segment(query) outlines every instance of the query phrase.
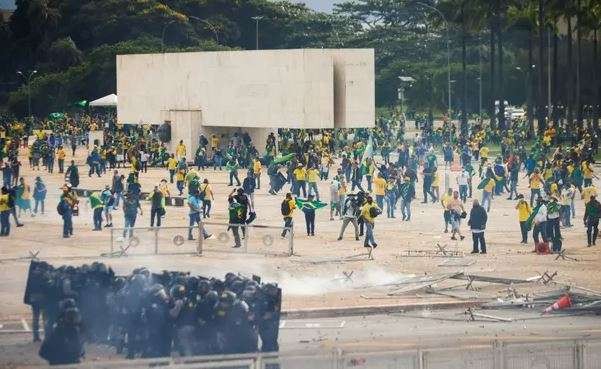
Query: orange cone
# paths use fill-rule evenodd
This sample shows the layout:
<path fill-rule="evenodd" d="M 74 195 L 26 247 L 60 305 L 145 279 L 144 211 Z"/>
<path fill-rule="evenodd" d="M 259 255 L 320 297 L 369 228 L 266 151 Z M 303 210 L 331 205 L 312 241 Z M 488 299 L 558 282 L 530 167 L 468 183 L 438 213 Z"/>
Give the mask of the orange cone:
<path fill-rule="evenodd" d="M 570 297 L 567 293 L 559 299 L 553 304 L 545 309 L 543 313 L 544 314 L 551 313 L 551 312 L 556 310 L 560 310 L 571 307 L 572 306 L 572 302 Z"/>

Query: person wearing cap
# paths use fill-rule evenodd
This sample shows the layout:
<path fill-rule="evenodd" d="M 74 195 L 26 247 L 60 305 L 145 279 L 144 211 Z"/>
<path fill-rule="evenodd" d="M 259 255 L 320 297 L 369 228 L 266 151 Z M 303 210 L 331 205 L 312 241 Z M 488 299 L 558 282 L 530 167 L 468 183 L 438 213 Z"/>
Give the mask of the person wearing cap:
<path fill-rule="evenodd" d="M 518 202 L 515 207 L 518 211 L 518 217 L 522 238 L 520 243 L 527 244 L 528 233 L 529 231 L 528 227 L 527 222 L 531 214 L 532 210 L 528 202 L 524 198 L 523 194 L 518 194 L 517 196 Z"/>

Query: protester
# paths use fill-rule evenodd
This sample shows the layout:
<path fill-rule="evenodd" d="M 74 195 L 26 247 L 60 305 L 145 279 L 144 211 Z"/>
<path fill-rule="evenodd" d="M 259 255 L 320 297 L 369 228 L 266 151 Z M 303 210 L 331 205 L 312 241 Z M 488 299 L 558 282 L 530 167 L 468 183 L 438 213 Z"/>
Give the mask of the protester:
<path fill-rule="evenodd" d="M 520 243 L 527 244 L 528 234 L 529 230 L 527 222 L 530 217 L 532 210 L 522 194 L 517 195 L 518 202 L 515 207 L 518 211 L 518 219 L 520 226 L 520 228 L 522 239 Z"/>
<path fill-rule="evenodd" d="M 473 243 L 473 247 L 472 254 L 477 254 L 479 251 L 482 255 L 487 253 L 485 237 L 484 234 L 488 217 L 486 210 L 480 205 L 478 200 L 474 198 L 472 208 L 470 212 L 468 223 L 470 227 L 472 233 Z"/>
<path fill-rule="evenodd" d="M 293 213 L 296 208 L 296 204 L 292 197 L 292 193 L 287 193 L 284 199 L 281 204 L 281 213 L 283 217 L 284 223 L 284 228 L 281 234 L 281 238 L 285 238 L 288 231 L 292 232 L 293 224 Z"/>
<path fill-rule="evenodd" d="M 376 248 L 378 246 L 375 240 L 374 228 L 375 226 L 375 218 L 381 213 L 381 209 L 373 202 L 373 198 L 371 196 L 367 196 L 366 203 L 362 206 L 361 211 L 361 215 L 365 223 L 366 227 L 365 238 L 364 243 L 364 247 Z"/>
<path fill-rule="evenodd" d="M 9 236 L 10 232 L 10 223 L 9 219 L 11 211 L 9 203 L 9 199 L 8 190 L 6 186 L 2 186 L 0 194 L 0 236 Z"/>
<path fill-rule="evenodd" d="M 599 219 L 601 216 L 601 204 L 596 198 L 596 196 L 591 196 L 590 199 L 586 205 L 585 210 L 584 219 L 583 217 L 584 224 L 587 228 L 587 247 L 590 247 L 596 245 L 596 240 L 598 235 L 598 231 Z"/>
<path fill-rule="evenodd" d="M 44 214 L 45 210 L 45 201 L 47 193 L 47 189 L 41 177 L 37 176 L 35 180 L 34 188 L 33 192 L 34 204 L 34 214 L 37 214 L 39 209 L 41 210 L 41 214 Z"/>

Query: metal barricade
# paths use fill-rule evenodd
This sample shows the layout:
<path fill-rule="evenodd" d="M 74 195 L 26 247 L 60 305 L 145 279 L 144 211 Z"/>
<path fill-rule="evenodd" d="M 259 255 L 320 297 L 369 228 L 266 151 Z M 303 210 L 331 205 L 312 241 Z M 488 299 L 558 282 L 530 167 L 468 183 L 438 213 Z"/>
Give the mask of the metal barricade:
<path fill-rule="evenodd" d="M 252 253 L 274 255 L 294 255 L 294 229 L 274 226 L 247 224 L 232 224 L 212 222 L 202 222 L 199 226 L 187 227 L 150 227 L 110 228 L 110 252 L 101 255 L 114 257 L 125 256 L 169 254 L 192 254 L 201 255 L 205 252 Z M 235 247 L 235 232 L 239 239 L 238 247 Z M 282 238 L 282 233 L 285 229 L 287 234 Z"/>

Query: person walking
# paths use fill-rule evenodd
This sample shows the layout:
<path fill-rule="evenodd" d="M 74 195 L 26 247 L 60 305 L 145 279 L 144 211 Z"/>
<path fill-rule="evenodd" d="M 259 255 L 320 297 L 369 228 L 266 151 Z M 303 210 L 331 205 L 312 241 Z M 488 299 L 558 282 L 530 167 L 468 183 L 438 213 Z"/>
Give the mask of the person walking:
<path fill-rule="evenodd" d="M 233 186 L 233 181 L 235 178 L 236 182 L 236 186 L 240 186 L 241 184 L 238 175 L 239 164 L 236 158 L 232 157 L 230 157 L 226 164 L 226 169 L 229 173 L 229 182 L 228 186 Z"/>
<path fill-rule="evenodd" d="M 547 231 L 548 237 L 552 243 L 552 250 L 554 253 L 558 253 L 561 251 L 562 243 L 562 236 L 560 230 L 560 205 L 556 196 L 552 195 L 547 205 Z"/>
<path fill-rule="evenodd" d="M 415 187 L 414 183 L 410 178 L 405 176 L 403 182 L 400 186 L 401 206 L 402 217 L 402 221 L 411 221 L 411 203 L 415 196 Z"/>
<path fill-rule="evenodd" d="M 448 206 L 453 197 L 453 192 L 452 188 L 448 188 L 446 193 L 441 196 L 440 202 L 443 209 L 443 218 L 445 226 L 444 233 L 448 233 L 448 227 L 451 223 L 451 214 L 449 208 L 448 210 Z"/>
<path fill-rule="evenodd" d="M 461 199 L 463 203 L 466 203 L 468 195 L 469 182 L 470 178 L 469 174 L 467 170 L 463 169 L 456 179 L 458 185 L 460 196 Z"/>
<path fill-rule="evenodd" d="M 319 201 L 320 199 L 318 187 L 317 183 L 320 179 L 320 173 L 316 166 L 311 166 L 306 172 L 306 178 L 308 185 L 308 189 L 307 191 L 308 195 L 312 195 Z"/>
<path fill-rule="evenodd" d="M 364 221 L 366 228 L 364 244 L 364 247 L 374 249 L 378 246 L 375 239 L 374 229 L 375 225 L 375 218 L 381 213 L 381 209 L 375 204 L 372 197 L 368 195 L 365 203 L 361 209 L 361 215 Z M 371 251 L 370 252 L 370 258 L 371 256 Z"/>
<path fill-rule="evenodd" d="M 228 229 L 232 231 L 234 242 L 233 248 L 241 248 L 241 241 L 239 232 L 242 225 L 246 219 L 246 209 L 244 205 L 238 202 L 236 196 L 234 196 L 235 190 L 230 193 L 228 197 L 228 207 L 229 225 Z"/>
<path fill-rule="evenodd" d="M 522 239 L 520 243 L 527 244 L 528 234 L 529 230 L 527 222 L 532 212 L 532 210 L 528 202 L 524 198 L 522 194 L 517 195 L 518 202 L 515 207 L 518 211 L 518 219 L 520 226 L 520 228 Z"/>
<path fill-rule="evenodd" d="M 447 209 L 449 212 L 451 227 L 451 240 L 456 240 L 456 235 L 458 234 L 461 240 L 465 239 L 461 232 L 460 227 L 462 218 L 465 217 L 465 212 L 462 201 L 459 199 L 459 195 L 458 191 L 453 191 L 452 199 L 447 203 Z"/>
<path fill-rule="evenodd" d="M 474 199 L 468 222 L 472 233 L 473 245 L 473 249 L 471 253 L 476 254 L 480 252 L 482 255 L 487 253 L 485 238 L 484 234 L 486 226 L 487 220 L 487 213 L 485 209 L 480 205 L 478 200 Z"/>
<path fill-rule="evenodd" d="M 252 168 L 254 176 L 256 180 L 256 190 L 260 189 L 261 185 L 262 164 L 258 157 L 254 157 L 252 161 Z"/>
<path fill-rule="evenodd" d="M 19 177 L 19 184 L 16 188 L 15 192 L 16 196 L 16 200 L 15 202 L 18 208 L 18 216 L 20 217 L 22 212 L 27 213 L 25 212 L 29 211 L 31 216 L 36 216 L 32 211 L 31 206 L 31 189 L 29 185 L 25 181 L 24 177 Z"/>
<path fill-rule="evenodd" d="M 281 238 L 286 238 L 286 234 L 289 230 L 292 234 L 293 225 L 294 227 L 293 220 L 293 213 L 296 208 L 296 204 L 293 198 L 291 193 L 287 193 L 284 199 L 281 204 L 281 213 L 283 217 L 284 223 L 284 228 L 281 234 Z"/>
<path fill-rule="evenodd" d="M 256 179 L 255 179 L 253 170 L 248 170 L 246 176 L 243 181 L 242 186 L 242 187 L 244 191 L 251 199 L 254 203 L 254 194 L 256 187 Z"/>
<path fill-rule="evenodd" d="M 150 221 L 150 227 L 155 227 L 155 219 L 156 221 L 156 226 L 159 227 L 161 226 L 161 217 L 165 214 L 165 210 L 163 200 L 164 202 L 164 197 L 158 186 L 154 186 L 153 192 L 149 195 L 147 199 L 151 202 Z"/>
<path fill-rule="evenodd" d="M 104 205 L 100 197 L 100 192 L 92 192 L 89 196 L 90 207 L 93 211 L 93 222 L 94 226 L 93 231 L 102 231 L 102 214 Z"/>
<path fill-rule="evenodd" d="M 62 145 L 60 145 L 57 150 L 56 155 L 58 161 L 59 173 L 62 174 L 64 173 L 65 165 L 66 152 Z"/>
<path fill-rule="evenodd" d="M 37 214 L 39 209 L 41 210 L 41 214 L 44 214 L 45 210 L 45 199 L 47 194 L 47 190 L 46 186 L 42 180 L 40 176 L 36 176 L 33 193 L 34 203 L 34 213 Z"/>
<path fill-rule="evenodd" d="M 77 166 L 76 167 L 75 162 L 76 161 L 72 160 L 70 165 L 65 173 L 65 178 L 69 180 L 68 181 L 72 187 L 77 188 L 79 185 L 79 170 Z"/>
<path fill-rule="evenodd" d="M 2 186 L 0 194 L 0 236 L 9 236 L 10 232 L 10 223 L 9 219 L 11 211 L 9 204 L 9 196 L 7 186 Z"/>
<path fill-rule="evenodd" d="M 355 194 L 348 194 L 344 202 L 342 212 L 342 218 L 343 220 L 341 229 L 339 234 L 338 241 L 342 240 L 345 230 L 349 223 L 353 224 L 355 236 L 355 240 L 359 241 L 359 226 L 357 220 L 361 210 L 359 207 L 358 201 Z"/>
<path fill-rule="evenodd" d="M 200 192 L 194 193 L 189 193 L 187 201 L 189 209 L 189 219 L 188 240 L 194 240 L 193 233 L 193 227 L 198 226 L 200 227 L 202 215 L 202 200 L 200 197 Z M 202 235 L 205 240 L 211 237 L 211 236 L 207 231 L 205 227 L 202 227 Z"/>
<path fill-rule="evenodd" d="M 530 176 L 529 181 L 529 186 L 531 191 L 530 202 L 530 207 L 532 207 L 535 200 L 537 200 L 541 195 L 541 189 L 545 180 L 542 177 L 538 168 L 536 168 Z"/>
<path fill-rule="evenodd" d="M 129 237 L 129 238 L 133 237 L 133 231 L 138 213 L 142 216 L 143 212 L 141 208 L 139 199 L 138 194 L 128 192 L 125 196 L 123 204 L 124 219 L 124 223 L 123 238 Z"/>
<path fill-rule="evenodd" d="M 384 207 L 384 198 L 386 194 L 386 190 L 387 184 L 386 180 L 382 177 L 381 173 L 377 173 L 373 183 L 374 188 L 373 192 L 375 196 L 377 206 L 381 209 L 385 208 Z M 370 181 L 370 191 L 371 189 L 371 179 Z"/>
<path fill-rule="evenodd" d="M 338 216 L 342 216 L 341 205 L 341 196 L 340 192 L 341 188 L 341 184 L 338 176 L 334 176 L 334 177 L 330 182 L 330 221 L 334 221 L 334 215 Z"/>
<path fill-rule="evenodd" d="M 315 236 L 315 213 L 316 207 L 313 203 L 315 197 L 309 193 L 307 201 L 302 203 L 301 210 L 304 213 L 305 217 L 306 224 L 307 236 Z"/>
<path fill-rule="evenodd" d="M 69 238 L 73 233 L 73 224 L 72 222 L 73 210 L 67 196 L 61 196 L 61 197 L 57 206 L 57 210 L 58 214 L 62 217 L 63 221 L 63 238 Z"/>
<path fill-rule="evenodd" d="M 210 212 L 212 203 L 214 200 L 214 195 L 211 187 L 209 183 L 208 179 L 205 178 L 199 188 L 199 193 L 202 201 L 203 211 L 203 218 L 210 218 Z"/>
<path fill-rule="evenodd" d="M 170 156 L 168 160 L 167 161 L 167 168 L 169 172 L 170 183 L 172 184 L 174 183 L 174 179 L 176 172 L 178 164 L 178 162 L 174 154 L 170 154 Z"/>
<path fill-rule="evenodd" d="M 111 190 L 110 186 L 106 185 L 105 188 L 100 195 L 100 198 L 102 202 L 104 207 L 103 211 L 105 218 L 106 223 L 105 226 L 106 228 L 112 227 L 112 211 L 114 210 L 115 202 L 115 193 Z"/>
<path fill-rule="evenodd" d="M 587 228 L 587 247 L 592 247 L 590 246 L 596 245 L 596 240 L 598 235 L 598 231 L 599 219 L 601 216 L 601 204 L 596 198 L 596 196 L 591 196 L 591 197 L 587 204 L 586 203 L 584 218 L 583 217 L 584 224 Z"/>

